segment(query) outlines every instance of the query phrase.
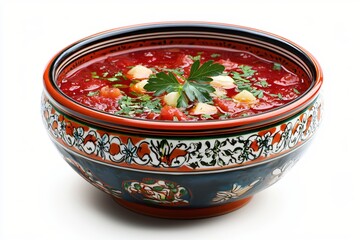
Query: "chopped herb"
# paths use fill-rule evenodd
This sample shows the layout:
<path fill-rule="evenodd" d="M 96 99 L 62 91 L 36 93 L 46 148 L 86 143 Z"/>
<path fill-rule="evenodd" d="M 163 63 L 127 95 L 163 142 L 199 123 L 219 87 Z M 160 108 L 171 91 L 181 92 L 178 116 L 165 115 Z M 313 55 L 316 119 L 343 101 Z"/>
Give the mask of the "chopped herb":
<path fill-rule="evenodd" d="M 201 59 L 201 55 L 194 56 L 188 55 L 189 58 L 194 61 L 199 61 Z"/>
<path fill-rule="evenodd" d="M 202 114 L 201 117 L 203 119 L 212 119 L 212 116 L 208 114 Z"/>
<path fill-rule="evenodd" d="M 95 96 L 99 95 L 99 91 L 92 91 L 88 93 L 87 96 L 92 97 L 90 96 Z"/>
<path fill-rule="evenodd" d="M 300 92 L 295 88 L 293 88 L 293 90 L 296 94 L 300 94 Z"/>
<path fill-rule="evenodd" d="M 243 82 L 250 82 L 250 80 L 244 78 L 243 76 L 244 75 L 237 72 L 232 72 L 233 78 L 235 80 L 237 80 Z"/>
<path fill-rule="evenodd" d="M 101 77 L 96 73 L 98 72 L 91 72 L 91 77 L 96 79 L 100 79 L 107 80 L 111 82 L 115 81 L 119 81 L 121 76 L 122 77 L 125 79 L 127 78 L 120 72 L 116 73 L 113 77 L 106 77 L 110 74 L 108 72 L 104 72 Z"/>
<path fill-rule="evenodd" d="M 106 80 L 113 82 L 114 81 L 118 81 L 119 79 L 115 77 L 109 77 L 111 78 L 106 78 Z"/>
<path fill-rule="evenodd" d="M 263 90 L 252 89 L 250 92 L 256 97 L 258 98 L 262 98 L 264 95 L 263 94 Z"/>
<path fill-rule="evenodd" d="M 91 72 L 91 74 L 92 76 L 90 77 L 95 78 L 100 78 L 97 74 L 96 72 Z"/>
<path fill-rule="evenodd" d="M 212 54 L 211 55 L 212 58 L 216 58 L 221 56 L 221 54 L 214 53 Z"/>
<path fill-rule="evenodd" d="M 139 99 L 142 101 L 151 101 L 151 96 L 147 94 L 141 94 L 143 95 L 139 96 Z"/>
<path fill-rule="evenodd" d="M 178 121 L 180 120 L 176 117 L 178 116 L 173 116 L 173 121 Z"/>
<path fill-rule="evenodd" d="M 161 68 L 159 69 L 165 72 L 170 72 L 174 73 L 178 75 L 182 75 L 184 74 L 184 70 L 181 68 L 170 69 L 168 68 Z"/>
<path fill-rule="evenodd" d="M 268 94 L 273 97 L 277 97 L 278 99 L 283 100 L 283 96 L 279 93 L 277 94 Z"/>
<path fill-rule="evenodd" d="M 242 75 L 240 76 L 245 78 L 253 76 L 256 72 L 256 70 L 253 70 L 251 66 L 245 65 L 241 65 L 237 68 L 240 68 L 243 73 L 244 74 L 240 74 Z"/>
<path fill-rule="evenodd" d="M 114 73 L 114 77 L 124 77 L 123 73 L 120 71 L 115 74 Z"/>
<path fill-rule="evenodd" d="M 269 85 L 267 81 L 266 80 L 262 80 L 259 82 L 262 87 L 268 87 Z"/>
<path fill-rule="evenodd" d="M 130 86 L 123 84 L 113 84 L 112 87 L 119 88 L 127 88 Z"/>
<path fill-rule="evenodd" d="M 230 118 L 231 114 L 226 112 L 227 113 L 222 114 L 219 118 L 219 119 L 223 119 L 222 120 Z"/>
<path fill-rule="evenodd" d="M 208 61 L 201 65 L 199 60 L 196 60 L 191 67 L 189 77 L 186 79 L 184 79 L 184 84 L 181 84 L 176 78 L 172 72 L 164 73 L 166 72 L 160 72 L 155 75 L 155 77 L 150 77 L 148 83 L 143 87 L 148 91 L 154 92 L 155 97 L 165 93 L 178 92 L 180 96 L 177 102 L 177 107 L 187 107 L 190 101 L 192 102 L 196 100 L 200 102 L 207 102 L 212 100 L 210 93 L 216 91 L 212 86 L 207 83 L 213 80 L 209 77 L 221 75 L 225 68 L 222 64 L 215 63 L 214 64 L 212 60 Z"/>
<path fill-rule="evenodd" d="M 151 112 L 160 113 L 160 111 L 162 107 L 160 101 L 160 99 L 155 99 L 151 101 L 149 100 L 151 99 L 146 97 L 142 98 L 134 98 L 127 96 L 125 96 L 118 100 L 118 104 L 120 108 L 121 109 L 115 113 L 119 115 L 132 116 L 145 112 Z M 143 96 L 147 96 L 149 95 L 145 95 Z"/>
<path fill-rule="evenodd" d="M 252 88 L 250 83 L 236 82 L 237 86 L 237 87 L 239 91 L 246 90 L 250 92 L 254 89 Z"/>
<path fill-rule="evenodd" d="M 273 70 L 281 70 L 282 67 L 281 64 L 277 63 L 274 63 L 273 66 Z"/>

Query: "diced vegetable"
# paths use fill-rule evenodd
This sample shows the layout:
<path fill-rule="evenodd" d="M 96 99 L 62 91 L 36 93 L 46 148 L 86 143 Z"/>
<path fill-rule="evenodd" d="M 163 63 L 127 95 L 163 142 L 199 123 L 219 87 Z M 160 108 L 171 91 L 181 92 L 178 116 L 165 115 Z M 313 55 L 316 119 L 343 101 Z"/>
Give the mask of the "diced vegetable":
<path fill-rule="evenodd" d="M 227 91 L 225 89 L 221 88 L 219 88 L 215 87 L 215 91 L 213 93 L 209 94 L 214 97 L 222 97 L 227 95 Z"/>
<path fill-rule="evenodd" d="M 234 96 L 233 97 L 234 100 L 240 103 L 255 104 L 257 100 L 255 96 L 250 92 L 246 90 L 242 90 L 242 91 Z"/>
<path fill-rule="evenodd" d="M 237 85 L 234 84 L 234 80 L 229 76 L 223 76 L 222 75 L 218 76 L 212 77 L 213 81 L 210 82 L 211 86 L 215 87 L 213 88 L 218 88 L 229 89 L 233 88 Z"/>
<path fill-rule="evenodd" d="M 219 111 L 218 110 L 215 106 L 205 103 L 202 103 L 200 102 L 196 104 L 194 108 L 190 110 L 190 113 L 193 115 L 203 115 L 201 114 L 211 115 L 215 114 Z"/>
<path fill-rule="evenodd" d="M 152 73 L 152 70 L 144 66 L 140 65 L 137 65 L 131 69 L 127 72 L 127 77 L 131 79 L 145 79 L 149 78 Z"/>
<path fill-rule="evenodd" d="M 106 86 L 105 86 L 101 88 L 99 94 L 100 96 L 108 98 L 112 98 L 114 99 L 118 98 L 122 96 L 120 89 L 112 87 Z"/>
<path fill-rule="evenodd" d="M 131 86 L 131 90 L 136 93 L 144 93 L 147 91 L 144 88 L 144 87 L 148 82 L 148 80 L 141 80 L 141 81 L 136 83 Z"/>
<path fill-rule="evenodd" d="M 175 107 L 177 106 L 177 102 L 180 96 L 179 92 L 171 92 L 167 94 L 164 97 L 164 101 L 167 105 Z"/>
<path fill-rule="evenodd" d="M 161 110 L 159 119 L 160 118 L 162 120 L 179 121 L 185 121 L 187 120 L 187 116 L 179 109 L 175 107 L 169 106 L 164 106 Z"/>

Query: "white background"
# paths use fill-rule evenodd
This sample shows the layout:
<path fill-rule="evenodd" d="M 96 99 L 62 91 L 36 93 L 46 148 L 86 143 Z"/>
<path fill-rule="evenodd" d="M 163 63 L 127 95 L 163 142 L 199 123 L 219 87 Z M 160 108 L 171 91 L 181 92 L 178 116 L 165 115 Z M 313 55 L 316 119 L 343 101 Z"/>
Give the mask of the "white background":
<path fill-rule="evenodd" d="M 113 1 L 72 0 L 42 1 L 0 0 L 0 166 L 0 239 L 47 239 L 191 239 L 316 239 L 332 240 L 360 239 L 359 219 L 360 213 L 360 182 L 359 131 L 360 49 L 360 6 L 359 1 L 329 1 L 304 0 L 293 3 L 289 1 L 194 0 L 162 1 L 153 0 Z M 221 22 L 248 26 L 272 32 L 292 40 L 313 53 L 323 67 L 325 82 L 322 91 L 325 98 L 325 116 L 321 127 L 306 155 L 279 183 L 255 196 L 247 206 L 233 213 L 210 219 L 187 221 L 163 220 L 142 216 L 128 211 L 119 206 L 106 195 L 93 187 L 76 174 L 63 160 L 52 145 L 42 124 L 40 114 L 40 98 L 42 90 L 42 74 L 46 64 L 57 51 L 78 39 L 103 30 L 135 24 L 171 20 L 195 20 Z"/>

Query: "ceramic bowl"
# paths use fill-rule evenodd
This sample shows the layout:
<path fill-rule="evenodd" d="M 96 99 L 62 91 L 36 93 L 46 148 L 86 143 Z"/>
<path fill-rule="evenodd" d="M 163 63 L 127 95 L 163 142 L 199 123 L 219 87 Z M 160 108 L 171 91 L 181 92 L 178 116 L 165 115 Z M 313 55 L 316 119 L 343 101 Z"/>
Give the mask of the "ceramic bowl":
<path fill-rule="evenodd" d="M 322 110 L 322 103 L 319 92 L 323 80 L 321 68 L 318 63 L 310 53 L 296 44 L 282 37 L 262 31 L 245 27 L 213 23 L 177 23 L 160 23 L 115 29 L 90 36 L 72 44 L 55 55 L 46 68 L 44 75 L 44 90 L 42 98 L 42 118 L 50 138 L 68 164 L 87 181 L 108 194 L 121 205 L 134 211 L 152 216 L 168 218 L 199 218 L 215 216 L 230 212 L 243 206 L 257 193 L 277 182 L 299 159 L 308 146 L 319 126 Z M 134 49 L 147 46 L 170 45 L 175 44 L 217 46 L 247 51 L 270 60 L 278 62 L 294 73 L 311 78 L 311 86 L 301 97 L 290 103 L 269 112 L 236 119 L 227 120 L 192 122 L 172 122 L 136 119 L 121 117 L 94 110 L 75 102 L 61 92 L 55 83 L 57 78 L 94 58 L 115 52 Z"/>

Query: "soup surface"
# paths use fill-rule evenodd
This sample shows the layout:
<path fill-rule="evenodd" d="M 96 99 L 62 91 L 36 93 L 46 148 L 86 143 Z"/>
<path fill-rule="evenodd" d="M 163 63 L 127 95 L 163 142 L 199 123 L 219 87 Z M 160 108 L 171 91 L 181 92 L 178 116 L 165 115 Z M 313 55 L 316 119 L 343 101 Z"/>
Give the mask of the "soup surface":
<path fill-rule="evenodd" d="M 307 90 L 310 85 L 310 80 L 300 78 L 286 69 L 278 63 L 269 61 L 256 56 L 248 52 L 218 48 L 211 48 L 195 46 L 173 46 L 169 47 L 142 49 L 130 52 L 123 52 L 96 59 L 79 67 L 64 77 L 59 79 L 57 83 L 62 92 L 76 101 L 91 108 L 117 115 L 138 118 L 171 121 L 192 121 L 215 120 L 244 117 L 272 110 L 294 100 Z"/>

